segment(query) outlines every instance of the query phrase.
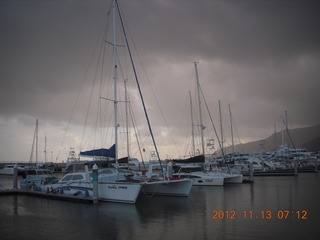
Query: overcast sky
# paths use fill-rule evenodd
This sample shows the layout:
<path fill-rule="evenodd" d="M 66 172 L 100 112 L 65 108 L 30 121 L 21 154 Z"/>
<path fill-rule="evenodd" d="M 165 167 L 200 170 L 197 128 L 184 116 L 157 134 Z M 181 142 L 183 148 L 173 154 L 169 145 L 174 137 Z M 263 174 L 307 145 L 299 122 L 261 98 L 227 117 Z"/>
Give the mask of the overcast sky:
<path fill-rule="evenodd" d="M 192 101 L 196 104 L 194 62 L 198 62 L 199 79 L 207 103 L 217 128 L 220 133 L 218 101 L 221 100 L 223 124 L 226 138 L 230 136 L 228 110 L 230 103 L 237 136 L 243 142 L 266 138 L 274 132 L 274 124 L 279 131 L 281 127 L 281 115 L 288 111 L 289 127 L 303 127 L 320 123 L 319 105 L 320 101 L 320 50 L 320 1 L 270 0 L 266 1 L 246 0 L 233 1 L 223 0 L 120 0 L 119 4 L 126 26 L 141 82 L 142 89 L 162 158 L 169 157 L 178 157 L 188 154 L 191 137 L 191 125 L 189 91 L 193 94 Z M 39 118 L 39 161 L 44 161 L 44 140 L 47 136 L 47 160 L 65 160 L 70 147 L 74 147 L 77 153 L 90 145 L 98 147 L 98 132 L 89 137 L 97 122 L 95 104 L 103 107 L 112 123 L 112 104 L 99 100 L 99 96 L 113 98 L 111 81 L 98 76 L 97 70 L 102 36 L 108 25 L 107 40 L 112 42 L 112 28 L 108 19 L 111 0 L 0 0 L 0 50 L 1 54 L 0 77 L 0 161 L 29 161 L 36 119 Z M 141 107 L 138 102 L 134 78 L 128 75 L 128 85 L 136 120 L 143 140 L 145 124 Z M 111 146 L 114 135 L 111 130 L 104 130 L 102 144 L 107 148 Z M 205 139 L 215 138 L 208 116 L 204 116 L 206 128 Z M 104 63 L 113 63 L 106 49 Z M 194 107 L 195 125 L 199 125 L 197 114 L 198 109 Z M 119 75 L 126 74 L 124 62 Z M 121 138 L 121 149 L 125 149 L 124 138 Z M 119 128 L 120 135 L 124 135 L 124 128 Z M 202 101 L 203 114 L 207 114 Z M 123 44 L 123 39 L 119 37 L 119 44 Z M 106 105 L 111 105 L 110 110 L 106 110 Z"/>

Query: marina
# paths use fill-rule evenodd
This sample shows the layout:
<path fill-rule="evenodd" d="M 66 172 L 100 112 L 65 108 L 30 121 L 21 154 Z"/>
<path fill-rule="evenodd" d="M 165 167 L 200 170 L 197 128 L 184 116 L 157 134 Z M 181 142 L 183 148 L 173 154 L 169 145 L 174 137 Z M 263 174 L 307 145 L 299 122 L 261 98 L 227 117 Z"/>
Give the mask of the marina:
<path fill-rule="evenodd" d="M 216 239 L 318 239 L 320 187 L 319 189 L 320 179 L 319 173 L 301 173 L 297 176 L 269 177 L 256 177 L 254 184 L 231 184 L 224 186 L 193 186 L 188 198 L 156 196 L 151 197 L 140 195 L 136 204 L 127 204 L 102 202 L 98 204 L 87 204 L 91 201 L 84 202 L 74 201 L 57 201 L 57 198 L 50 199 L 52 195 L 36 196 L 30 193 L 0 194 L 0 212 L 1 216 L 0 225 L 1 239 L 19 239 L 29 235 L 33 239 L 76 239 L 110 239 L 175 239 L 212 239 L 212 235 Z M 3 187 L 12 188 L 12 176 L 0 176 L 0 183 Z"/>
<path fill-rule="evenodd" d="M 318 54 L 318 4 L 295 1 L 287 4 L 263 3 L 252 4 L 218 1 L 197 2 L 155 1 L 46 1 L 41 4 L 33 0 L 23 3 L 0 2 L 3 22 L 1 45 L 4 49 L 1 75 L 3 99 L 0 114 L 0 239 L 73 239 L 117 239 L 238 240 L 277 239 L 282 240 L 319 239 L 320 213 L 320 125 L 317 110 L 319 77 Z M 270 124 L 274 124 L 274 133 L 270 135 Z M 35 130 L 31 136 L 35 119 Z"/>

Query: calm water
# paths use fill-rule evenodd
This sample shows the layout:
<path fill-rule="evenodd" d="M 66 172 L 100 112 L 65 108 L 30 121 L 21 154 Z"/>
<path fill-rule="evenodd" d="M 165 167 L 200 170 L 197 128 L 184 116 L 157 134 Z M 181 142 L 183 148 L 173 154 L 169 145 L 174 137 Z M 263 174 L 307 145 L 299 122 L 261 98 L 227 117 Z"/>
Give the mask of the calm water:
<path fill-rule="evenodd" d="M 156 197 L 140 197 L 135 205 L 128 204 L 106 203 L 92 204 L 68 202 L 23 196 L 0 196 L 0 239 L 7 239 L 149 239 L 153 240 L 160 239 L 262 239 L 320 239 L 320 173 L 302 173 L 295 177 L 256 177 L 256 182 L 252 184 L 229 185 L 222 187 L 193 187 L 189 198 Z M 220 214 L 220 219 L 211 219 L 215 215 L 214 211 L 225 211 L 225 217 Z M 0 182 L 3 186 L 12 185 L 8 179 L 1 176 Z M 230 212 L 227 219 L 225 210 Z M 243 211 L 246 211 L 246 219 Z M 304 216 L 308 219 L 300 219 Z"/>

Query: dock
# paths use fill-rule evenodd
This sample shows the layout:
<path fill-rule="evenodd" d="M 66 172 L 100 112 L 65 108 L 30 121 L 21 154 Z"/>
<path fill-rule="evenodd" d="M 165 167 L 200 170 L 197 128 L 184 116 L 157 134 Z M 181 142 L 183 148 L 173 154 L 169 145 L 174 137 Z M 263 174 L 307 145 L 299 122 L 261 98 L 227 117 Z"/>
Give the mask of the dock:
<path fill-rule="evenodd" d="M 35 197 L 52 199 L 57 200 L 69 201 L 76 202 L 91 203 L 95 203 L 94 199 L 91 197 L 85 197 L 79 196 L 67 195 L 55 193 L 48 193 L 35 191 L 16 189 L 11 189 L 7 190 L 0 190 L 0 196 L 13 195 L 17 195 L 30 196 Z"/>
<path fill-rule="evenodd" d="M 255 171 L 253 172 L 253 176 L 292 176 L 296 175 L 294 167 L 289 169 L 277 169 L 273 170 Z M 316 167 L 298 167 L 297 172 L 298 173 L 310 173 L 318 171 L 315 168 Z M 243 176 L 248 176 L 250 175 L 249 171 L 247 172 L 242 172 Z M 319 167 L 318 165 L 318 170 L 319 170 L 320 165 Z"/>

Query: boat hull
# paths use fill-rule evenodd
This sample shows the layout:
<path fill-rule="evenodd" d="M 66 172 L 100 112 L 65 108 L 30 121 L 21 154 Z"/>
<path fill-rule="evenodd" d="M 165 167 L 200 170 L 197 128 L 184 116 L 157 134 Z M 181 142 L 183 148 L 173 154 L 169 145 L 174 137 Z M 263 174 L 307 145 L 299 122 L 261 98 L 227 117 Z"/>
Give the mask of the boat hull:
<path fill-rule="evenodd" d="M 98 200 L 103 201 L 113 202 L 130 203 L 135 203 L 141 189 L 141 184 L 116 182 L 98 182 Z M 57 193 L 76 196 L 90 197 L 94 197 L 93 190 L 93 182 L 71 182 L 69 183 L 59 183 L 46 185 L 42 187 L 42 191 Z"/>
<path fill-rule="evenodd" d="M 142 185 L 141 193 L 151 195 L 174 196 L 181 196 L 185 197 L 189 196 L 192 186 L 193 181 L 189 179 L 178 179 L 176 180 L 168 180 L 145 182 Z"/>
<path fill-rule="evenodd" d="M 202 172 L 197 171 L 197 172 L 186 173 L 182 173 L 176 174 L 174 176 L 186 178 L 193 180 L 193 185 L 196 186 L 222 186 L 224 183 L 224 178 L 219 172 L 218 174 L 214 172 L 206 172 L 200 171 Z"/>
<path fill-rule="evenodd" d="M 224 178 L 220 177 L 222 178 L 208 178 L 194 179 L 193 185 L 196 186 L 223 186 L 224 184 Z"/>
<path fill-rule="evenodd" d="M 135 203 L 138 196 L 140 192 L 142 186 L 140 184 L 132 183 L 115 183 L 99 182 L 98 185 L 98 190 L 99 200 L 104 201 L 118 202 L 125 203 Z"/>
<path fill-rule="evenodd" d="M 243 175 L 241 174 L 223 174 L 224 178 L 224 182 L 225 184 L 236 183 L 242 183 L 243 181 Z"/>

